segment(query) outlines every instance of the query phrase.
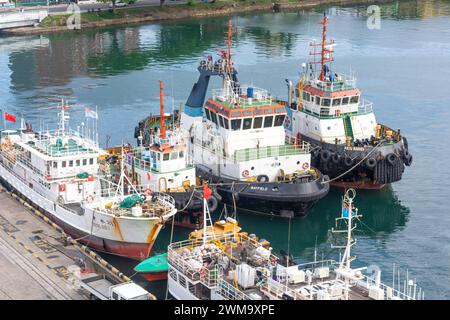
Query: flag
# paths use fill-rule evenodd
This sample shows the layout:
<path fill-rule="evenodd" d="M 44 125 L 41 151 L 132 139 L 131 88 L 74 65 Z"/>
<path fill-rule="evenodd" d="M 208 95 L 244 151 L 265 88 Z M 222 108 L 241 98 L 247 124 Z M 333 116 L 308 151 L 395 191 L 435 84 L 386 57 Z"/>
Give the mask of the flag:
<path fill-rule="evenodd" d="M 85 109 L 85 117 L 93 118 L 94 119 L 98 119 L 98 115 L 97 112 L 87 107 Z"/>
<path fill-rule="evenodd" d="M 16 123 L 16 117 L 13 115 L 6 112 L 4 114 L 4 118 L 7 122 L 8 121 Z"/>

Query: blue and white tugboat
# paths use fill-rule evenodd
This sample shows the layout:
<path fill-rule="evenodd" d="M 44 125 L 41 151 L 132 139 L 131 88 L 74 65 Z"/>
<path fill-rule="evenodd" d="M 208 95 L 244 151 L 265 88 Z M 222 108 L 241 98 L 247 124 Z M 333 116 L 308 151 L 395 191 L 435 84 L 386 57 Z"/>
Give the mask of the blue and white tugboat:
<path fill-rule="evenodd" d="M 265 213 L 289 217 L 301 217 L 306 216 L 310 208 L 320 199 L 326 196 L 329 190 L 328 178 L 311 166 L 310 148 L 308 143 L 286 144 L 286 136 L 283 125 L 287 114 L 286 108 L 274 100 L 268 91 L 252 86 L 242 86 L 238 83 L 236 70 L 231 59 L 231 22 L 228 33 L 228 50 L 222 52 L 220 59 L 216 61 L 209 57 L 201 62 L 199 67 L 200 77 L 191 92 L 181 116 L 181 127 L 189 132 L 188 151 L 198 170 L 198 175 L 217 186 L 217 190 L 225 202 L 233 206 Z M 223 78 L 222 87 L 212 91 L 212 96 L 204 104 L 210 76 L 219 76 Z"/>
<path fill-rule="evenodd" d="M 399 130 L 394 130 L 384 125 L 377 123 L 371 103 L 361 98 L 361 92 L 356 86 L 356 81 L 354 77 L 335 72 L 332 64 L 335 42 L 326 40 L 327 17 L 325 15 L 322 22 L 323 28 L 322 43 L 311 43 L 313 60 L 303 66 L 300 80 L 295 87 L 288 80 L 288 101 L 283 103 L 287 105 L 288 113 L 288 118 L 285 124 L 286 130 L 293 143 L 298 140 L 310 143 L 313 147 L 312 156 L 312 164 L 325 174 L 329 175 L 332 180 L 331 184 L 336 186 L 369 189 L 380 189 L 386 185 L 400 180 L 406 166 L 411 166 L 413 156 L 409 153 L 407 139 L 401 135 Z"/>

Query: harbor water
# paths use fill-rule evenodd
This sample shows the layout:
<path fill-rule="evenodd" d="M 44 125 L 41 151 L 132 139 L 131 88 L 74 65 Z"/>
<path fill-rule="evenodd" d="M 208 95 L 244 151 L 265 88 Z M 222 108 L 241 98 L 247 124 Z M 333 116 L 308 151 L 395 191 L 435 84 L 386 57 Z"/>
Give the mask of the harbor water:
<path fill-rule="evenodd" d="M 381 268 L 383 280 L 388 284 L 392 283 L 393 264 L 418 282 L 425 289 L 425 298 L 450 299 L 450 216 L 448 191 L 450 187 L 450 149 L 447 142 L 450 137 L 450 99 L 448 85 L 450 73 L 450 1 L 393 1 L 381 5 L 381 19 L 378 29 L 368 22 L 367 4 L 342 7 L 323 7 L 301 12 L 265 13 L 231 17 L 236 30 L 233 42 L 233 53 L 241 82 L 267 88 L 277 97 L 287 97 L 286 78 L 297 80 L 302 63 L 309 59 L 309 42 L 321 36 L 320 20 L 324 11 L 330 18 L 328 37 L 337 40 L 335 69 L 355 74 L 364 97 L 373 102 L 378 121 L 394 128 L 400 128 L 408 140 L 410 150 L 414 157 L 413 165 L 407 168 L 401 181 L 380 191 L 358 191 L 356 204 L 363 217 L 358 224 L 357 243 L 353 250 L 359 265 L 376 265 Z M 206 55 L 215 55 L 218 48 L 223 48 L 228 17 L 170 22 L 37 36 L 0 37 L 0 108 L 14 115 L 23 114 L 36 130 L 56 125 L 56 111 L 47 107 L 56 106 L 63 97 L 73 106 L 70 111 L 72 122 L 93 129 L 93 121 L 84 119 L 84 107 L 97 108 L 100 118 L 98 122 L 99 138 L 101 146 L 111 146 L 129 142 L 134 143 L 134 126 L 146 115 L 159 112 L 158 80 L 164 80 L 166 94 L 166 111 L 179 108 L 185 101 L 198 75 L 196 68 L 199 60 Z M 244 230 L 269 240 L 276 253 L 281 249 L 291 252 L 300 261 L 325 258 L 338 258 L 338 252 L 329 245 L 334 241 L 329 231 L 340 213 L 342 190 L 333 189 L 328 196 L 317 204 L 306 219 L 290 220 L 238 211 L 236 216 Z M 170 240 L 170 225 L 163 229 L 155 245 L 156 251 L 163 252 Z M 132 276 L 135 262 L 107 256 Z M 165 284 L 161 282 L 147 286 L 161 298 L 165 297 Z M 174 240 L 185 239 L 189 231 L 175 228 Z M 217 79 L 211 82 L 211 88 L 220 84 Z"/>

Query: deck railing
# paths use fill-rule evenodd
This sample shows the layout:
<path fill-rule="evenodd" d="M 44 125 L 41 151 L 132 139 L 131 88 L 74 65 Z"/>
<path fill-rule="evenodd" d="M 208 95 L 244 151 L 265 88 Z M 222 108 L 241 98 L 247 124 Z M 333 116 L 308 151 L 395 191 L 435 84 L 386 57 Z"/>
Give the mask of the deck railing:
<path fill-rule="evenodd" d="M 265 158 L 279 156 L 285 156 L 307 154 L 310 152 L 310 145 L 306 142 L 302 142 L 300 146 L 286 144 L 288 145 L 271 146 L 255 148 L 251 148 L 236 150 L 232 158 L 235 161 L 239 162 L 255 160 Z"/>

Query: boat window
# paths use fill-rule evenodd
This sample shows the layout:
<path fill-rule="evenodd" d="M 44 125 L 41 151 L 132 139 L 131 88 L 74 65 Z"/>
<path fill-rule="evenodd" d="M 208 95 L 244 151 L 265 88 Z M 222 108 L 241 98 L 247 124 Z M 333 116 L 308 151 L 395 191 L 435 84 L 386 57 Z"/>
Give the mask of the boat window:
<path fill-rule="evenodd" d="M 157 160 L 160 160 L 160 153 L 157 153 Z"/>
<path fill-rule="evenodd" d="M 205 108 L 205 112 L 207 119 L 211 121 L 211 118 L 209 109 Z"/>
<path fill-rule="evenodd" d="M 255 119 L 254 117 L 253 127 L 254 129 L 258 129 L 262 127 L 262 123 L 263 117 L 256 117 Z"/>
<path fill-rule="evenodd" d="M 298 99 L 299 97 L 299 93 L 300 93 L 298 89 L 296 87 L 295 91 L 295 95 Z"/>
<path fill-rule="evenodd" d="M 73 167 L 73 160 L 69 160 L 69 167 Z"/>
<path fill-rule="evenodd" d="M 211 120 L 216 124 L 218 124 L 217 119 L 217 115 L 213 112 L 211 112 Z"/>
<path fill-rule="evenodd" d="M 171 155 L 170 159 L 173 160 L 178 159 L 178 152 L 172 152 Z"/>
<path fill-rule="evenodd" d="M 227 129 L 229 129 L 229 120 L 227 118 L 223 117 L 224 127 Z"/>
<path fill-rule="evenodd" d="M 58 166 L 58 162 L 54 161 L 53 164 L 53 168 L 57 168 Z"/>
<path fill-rule="evenodd" d="M 286 115 L 278 115 L 275 117 L 275 121 L 274 126 L 282 126 L 284 122 L 285 116 Z"/>
<path fill-rule="evenodd" d="M 180 151 L 179 153 L 179 157 L 182 158 L 184 157 L 184 151 Z"/>
<path fill-rule="evenodd" d="M 331 99 L 323 98 L 322 101 L 322 106 L 330 106 L 331 102 Z"/>
<path fill-rule="evenodd" d="M 358 103 L 359 101 L 359 96 L 353 96 L 352 98 L 351 96 L 350 103 L 354 104 L 352 103 Z"/>
<path fill-rule="evenodd" d="M 341 104 L 341 99 L 339 98 L 335 99 L 333 99 L 332 105 L 335 106 L 340 106 Z"/>
<path fill-rule="evenodd" d="M 76 166 L 80 166 L 81 162 L 80 160 L 76 160 Z"/>
<path fill-rule="evenodd" d="M 163 161 L 165 161 L 169 160 L 170 154 L 168 153 L 164 153 L 163 156 Z"/>
<path fill-rule="evenodd" d="M 186 280 L 184 276 L 180 275 L 179 276 L 179 282 L 182 287 L 186 288 Z"/>
<path fill-rule="evenodd" d="M 320 105 L 320 98 L 321 97 L 317 96 L 315 98 L 316 105 Z"/>
<path fill-rule="evenodd" d="M 320 111 L 320 115 L 328 115 L 329 113 L 329 108 L 321 108 Z"/>
<path fill-rule="evenodd" d="M 252 118 L 244 118 L 243 125 L 243 130 L 251 129 L 252 125 Z"/>
<path fill-rule="evenodd" d="M 220 121 L 218 121 L 220 126 L 223 127 L 224 127 L 223 118 L 221 115 L 216 115 L 218 116 L 218 120 Z"/>
<path fill-rule="evenodd" d="M 349 102 L 349 97 L 346 97 L 342 98 L 342 105 L 347 105 Z"/>
<path fill-rule="evenodd" d="M 266 116 L 264 120 L 264 128 L 271 127 L 272 127 L 273 120 L 273 116 Z"/>
<path fill-rule="evenodd" d="M 241 124 L 242 120 L 240 119 L 232 119 L 231 122 L 231 129 L 235 131 L 236 130 L 240 130 L 241 126 Z"/>
<path fill-rule="evenodd" d="M 66 161 L 62 161 L 62 167 L 65 168 L 67 164 L 67 162 Z"/>

